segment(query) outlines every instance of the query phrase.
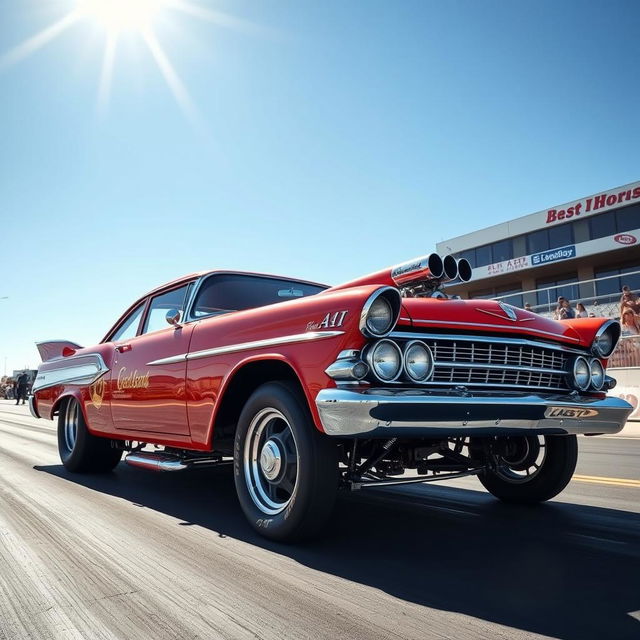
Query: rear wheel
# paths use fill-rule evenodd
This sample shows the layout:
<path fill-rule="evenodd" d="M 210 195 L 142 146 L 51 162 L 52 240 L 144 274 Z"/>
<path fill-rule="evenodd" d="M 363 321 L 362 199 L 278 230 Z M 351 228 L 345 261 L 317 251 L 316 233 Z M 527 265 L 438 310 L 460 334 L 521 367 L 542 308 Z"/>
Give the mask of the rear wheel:
<path fill-rule="evenodd" d="M 234 471 L 236 488 L 241 507 L 252 526 L 263 536 L 280 541 L 291 541 L 309 537 L 317 533 L 330 516 L 336 497 L 338 482 L 338 468 L 337 449 L 334 443 L 316 429 L 304 400 L 294 386 L 285 382 L 273 382 L 260 386 L 248 400 L 240 416 L 234 444 Z"/>
<path fill-rule="evenodd" d="M 58 419 L 58 448 L 61 461 L 67 470 L 73 472 L 98 473 L 111 471 L 121 459 L 122 451 L 112 447 L 110 440 L 92 435 L 87 428 L 80 405 L 76 399 L 70 398 L 60 412 Z"/>
<path fill-rule="evenodd" d="M 558 494 L 567 486 L 575 470 L 577 459 L 577 439 L 575 435 L 566 436 L 525 436 L 490 438 L 472 438 L 469 446 L 472 457 L 492 457 L 493 467 L 484 471 L 477 477 L 488 491 L 501 500 L 514 503 L 535 503 L 549 500 Z"/>

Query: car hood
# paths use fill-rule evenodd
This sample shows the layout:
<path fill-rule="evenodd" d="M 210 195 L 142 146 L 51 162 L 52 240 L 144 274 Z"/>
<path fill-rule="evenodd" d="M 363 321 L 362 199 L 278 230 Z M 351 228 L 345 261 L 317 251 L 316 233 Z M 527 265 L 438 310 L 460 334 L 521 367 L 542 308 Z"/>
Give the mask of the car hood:
<path fill-rule="evenodd" d="M 464 331 L 505 334 L 521 334 L 531 338 L 556 341 L 575 346 L 588 346 L 586 339 L 567 322 L 552 320 L 517 307 L 492 300 L 466 300 L 439 298 L 404 298 L 399 327 L 413 328 L 421 331 L 435 329 L 450 329 L 457 332 Z"/>

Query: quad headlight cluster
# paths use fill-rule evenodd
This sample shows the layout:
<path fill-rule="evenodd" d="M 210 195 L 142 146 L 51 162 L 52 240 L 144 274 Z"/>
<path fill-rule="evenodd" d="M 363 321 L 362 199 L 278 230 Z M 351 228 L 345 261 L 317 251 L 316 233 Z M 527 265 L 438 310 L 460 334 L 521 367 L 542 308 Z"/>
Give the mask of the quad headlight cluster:
<path fill-rule="evenodd" d="M 599 391 L 603 388 L 605 381 L 605 371 L 601 362 L 596 358 L 588 359 L 582 356 L 578 356 L 574 361 L 573 370 L 573 386 L 577 389 L 583 391 L 590 389 Z"/>
<path fill-rule="evenodd" d="M 386 339 L 382 339 L 370 345 L 365 351 L 364 356 L 366 361 L 376 378 L 383 382 L 391 382 L 396 380 L 403 374 L 412 381 L 418 383 L 427 381 L 432 377 L 434 366 L 434 361 L 432 352 L 428 345 L 418 339 L 406 343 L 402 349 L 396 342 Z"/>

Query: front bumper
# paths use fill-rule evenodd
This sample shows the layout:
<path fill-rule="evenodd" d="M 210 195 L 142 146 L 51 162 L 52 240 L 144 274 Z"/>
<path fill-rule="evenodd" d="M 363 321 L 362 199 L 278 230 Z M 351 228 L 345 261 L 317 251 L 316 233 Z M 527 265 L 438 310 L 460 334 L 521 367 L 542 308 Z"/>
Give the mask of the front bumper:
<path fill-rule="evenodd" d="M 331 436 L 367 437 L 424 436 L 453 436 L 535 434 L 611 434 L 621 431 L 632 410 L 631 405 L 621 399 L 613 397 L 596 398 L 574 394 L 538 394 L 522 392 L 458 392 L 373 388 L 361 389 L 334 388 L 322 390 L 315 400 L 324 431 Z"/>

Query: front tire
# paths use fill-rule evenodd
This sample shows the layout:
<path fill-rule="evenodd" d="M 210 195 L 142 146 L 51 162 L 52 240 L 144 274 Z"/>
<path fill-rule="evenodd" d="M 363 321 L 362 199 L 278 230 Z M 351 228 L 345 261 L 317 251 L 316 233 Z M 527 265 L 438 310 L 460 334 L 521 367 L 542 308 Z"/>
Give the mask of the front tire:
<path fill-rule="evenodd" d="M 565 436 L 523 436 L 488 439 L 480 438 L 472 438 L 470 445 L 471 457 L 492 456 L 495 468 L 485 470 L 478 477 L 483 486 L 493 495 L 504 502 L 526 504 L 538 503 L 555 497 L 567 486 L 575 470 L 577 459 L 577 439 L 575 435 Z"/>
<path fill-rule="evenodd" d="M 80 405 L 74 398 L 70 398 L 60 411 L 58 419 L 58 448 L 60 457 L 64 467 L 70 472 L 85 473 L 102 473 L 110 471 L 120 462 L 122 451 L 111 446 L 110 440 L 92 435 L 87 428 Z"/>
<path fill-rule="evenodd" d="M 242 411 L 236 433 L 234 447 L 234 472 L 236 489 L 242 510 L 254 529 L 267 538 L 279 541 L 292 541 L 310 537 L 318 533 L 329 517 L 334 506 L 338 484 L 338 458 L 335 443 L 316 429 L 305 401 L 293 385 L 286 382 L 273 382 L 262 385 L 252 394 Z"/>

